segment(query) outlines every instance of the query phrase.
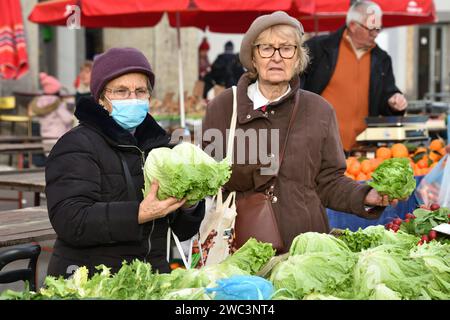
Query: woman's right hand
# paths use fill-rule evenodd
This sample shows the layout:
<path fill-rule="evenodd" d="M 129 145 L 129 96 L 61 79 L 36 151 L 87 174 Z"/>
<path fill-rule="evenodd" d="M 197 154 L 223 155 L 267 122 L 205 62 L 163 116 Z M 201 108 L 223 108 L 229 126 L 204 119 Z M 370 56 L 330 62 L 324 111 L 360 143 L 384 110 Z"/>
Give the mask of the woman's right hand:
<path fill-rule="evenodd" d="M 168 198 L 162 201 L 158 200 L 156 196 L 159 186 L 158 181 L 154 180 L 151 185 L 150 191 L 140 204 L 139 208 L 138 217 L 138 223 L 141 224 L 163 217 L 181 207 L 186 201 L 185 199 L 179 200 L 173 197 Z"/>

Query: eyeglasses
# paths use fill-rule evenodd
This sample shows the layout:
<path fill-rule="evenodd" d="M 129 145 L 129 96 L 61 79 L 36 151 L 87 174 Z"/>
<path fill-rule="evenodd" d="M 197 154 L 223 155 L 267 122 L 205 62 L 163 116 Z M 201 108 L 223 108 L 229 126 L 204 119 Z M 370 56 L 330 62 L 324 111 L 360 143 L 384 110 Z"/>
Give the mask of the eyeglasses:
<path fill-rule="evenodd" d="M 296 45 L 283 45 L 278 48 L 268 44 L 259 44 L 254 46 L 257 47 L 259 55 L 263 58 L 270 58 L 274 55 L 276 51 L 278 51 L 281 57 L 285 59 L 290 59 L 294 57 L 297 47 Z"/>
<path fill-rule="evenodd" d="M 359 26 L 365 29 L 370 33 L 375 31 L 377 34 L 381 32 L 383 29 L 382 27 L 376 28 L 371 28 L 371 29 L 364 25 L 364 24 L 357 22 L 356 22 Z"/>
<path fill-rule="evenodd" d="M 114 97 L 120 99 L 128 99 L 130 96 L 132 92 L 134 92 L 137 99 L 148 99 L 150 96 L 150 91 L 146 88 L 139 88 L 133 91 L 132 91 L 127 88 L 120 88 L 114 89 L 106 88 L 105 91 L 111 92 Z"/>

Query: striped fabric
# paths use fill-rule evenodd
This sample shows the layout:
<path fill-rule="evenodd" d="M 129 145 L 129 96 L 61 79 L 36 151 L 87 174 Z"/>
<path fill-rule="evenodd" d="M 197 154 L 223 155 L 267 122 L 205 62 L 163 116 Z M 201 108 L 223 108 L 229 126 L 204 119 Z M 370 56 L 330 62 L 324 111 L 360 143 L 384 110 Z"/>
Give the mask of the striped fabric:
<path fill-rule="evenodd" d="M 18 79 L 24 75 L 29 69 L 24 28 L 23 24 L 20 0 L 1 0 L 0 3 L 0 76 L 5 79 Z"/>

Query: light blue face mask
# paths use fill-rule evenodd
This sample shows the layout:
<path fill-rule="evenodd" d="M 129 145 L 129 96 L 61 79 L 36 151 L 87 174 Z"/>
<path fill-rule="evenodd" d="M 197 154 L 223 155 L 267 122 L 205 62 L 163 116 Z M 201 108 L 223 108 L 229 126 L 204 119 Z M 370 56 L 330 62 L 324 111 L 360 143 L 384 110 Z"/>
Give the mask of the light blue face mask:
<path fill-rule="evenodd" d="M 111 117 L 123 128 L 127 130 L 131 130 L 135 128 L 143 122 L 146 116 L 149 111 L 149 100 L 147 99 L 143 100 L 139 99 L 126 99 L 124 100 L 110 100 L 112 107 Z"/>

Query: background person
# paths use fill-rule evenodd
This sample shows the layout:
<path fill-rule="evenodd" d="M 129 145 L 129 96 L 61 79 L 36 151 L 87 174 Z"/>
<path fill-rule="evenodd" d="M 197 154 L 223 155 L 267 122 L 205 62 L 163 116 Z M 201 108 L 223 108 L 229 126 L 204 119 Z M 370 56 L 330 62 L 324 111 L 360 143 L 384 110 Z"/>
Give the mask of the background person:
<path fill-rule="evenodd" d="M 43 142 L 46 150 L 50 150 L 52 146 L 57 142 L 55 141 L 73 127 L 74 119 L 73 112 L 68 107 L 65 101 L 61 98 L 60 93 L 62 86 L 58 79 L 43 72 L 42 71 L 39 75 L 40 84 L 44 94 L 33 99 L 30 103 L 31 114 L 38 119 L 39 125 L 39 132 L 41 137 L 46 138 Z M 45 155 L 35 155 L 33 158 L 33 163 L 37 166 L 41 166 L 45 165 Z"/>
<path fill-rule="evenodd" d="M 241 76 L 245 71 L 240 63 L 238 55 L 234 51 L 234 46 L 232 42 L 228 40 L 224 47 L 224 53 L 220 54 L 215 60 L 212 65 L 210 72 L 204 77 L 205 85 L 203 97 L 206 98 L 208 97 L 208 92 L 217 85 L 222 88 L 229 88 L 234 85 L 236 85 L 238 81 Z"/>
<path fill-rule="evenodd" d="M 390 56 L 374 42 L 381 30 L 382 11 L 376 3 L 368 1 L 358 1 L 349 8 L 346 20 L 346 26 L 329 35 L 315 37 L 305 42 L 311 59 L 311 63 L 302 75 L 302 85 L 303 89 L 319 94 L 327 100 L 336 111 L 341 139 L 345 150 L 349 152 L 356 142 L 356 137 L 367 128 L 365 118 L 369 116 L 378 116 L 403 115 L 407 106 L 407 100 L 396 86 Z"/>
<path fill-rule="evenodd" d="M 211 69 L 211 65 L 209 61 L 208 54 L 210 47 L 206 37 L 204 37 L 199 47 L 199 80 L 203 80 L 205 76 Z"/>
<path fill-rule="evenodd" d="M 269 134 L 267 141 L 246 141 L 245 146 L 245 163 L 233 163 L 231 180 L 224 187 L 229 191 L 237 191 L 238 200 L 244 193 L 263 192 L 275 183 L 274 195 L 278 200 L 272 204 L 286 249 L 288 250 L 293 239 L 299 234 L 310 231 L 329 233 L 329 228 L 326 207 L 341 211 L 353 213 L 365 218 L 373 219 L 378 218 L 383 208 L 376 208 L 369 212 L 365 206 L 388 206 L 387 196 L 381 197 L 376 190 L 367 185 L 360 184 L 344 176 L 346 165 L 334 110 L 326 100 L 316 94 L 300 89 L 299 75 L 308 64 L 308 57 L 303 45 L 303 27 L 298 21 L 284 12 L 279 11 L 272 14 L 258 17 L 252 24 L 244 36 L 241 46 L 240 57 L 243 66 L 249 71 L 240 78 L 237 87 L 237 130 L 242 129 L 244 133 L 253 130 L 268 130 Z M 264 165 L 259 157 L 254 165 L 249 156 L 250 146 L 256 146 L 258 155 L 262 153 L 261 145 L 271 152 L 272 148 L 270 144 L 272 129 L 279 129 L 279 147 L 284 143 L 288 124 L 295 103 L 298 103 L 298 112 L 292 126 L 284 158 L 277 178 L 261 173 Z M 233 96 L 232 89 L 227 89 L 209 103 L 202 125 L 203 133 L 210 129 L 218 129 L 224 137 L 230 125 L 233 107 Z M 241 151 L 235 142 L 234 160 Z M 203 148 L 214 142 L 204 137 Z M 219 147 L 226 151 L 225 141 Z M 297 92 L 299 96 L 298 102 L 296 98 Z"/>
<path fill-rule="evenodd" d="M 86 266 L 93 274 L 95 266 L 104 264 L 116 273 L 124 261 L 140 260 L 149 262 L 154 270 L 169 273 L 170 269 L 166 258 L 166 238 L 169 225 L 182 241 L 190 238 L 197 232 L 204 213 L 204 201 L 189 208 L 183 206 L 185 202 L 172 197 L 160 202 L 156 197 L 158 185 L 155 181 L 144 200 L 142 190 L 144 185 L 143 168 L 146 156 L 153 148 L 166 147 L 171 138 L 156 122 L 148 112 L 150 99 L 155 80 L 155 76 L 147 59 L 141 52 L 133 48 L 113 48 L 94 59 L 90 86 L 92 97 L 82 97 L 77 105 L 75 114 L 81 124 L 62 137 L 51 151 L 46 168 L 46 192 L 49 217 L 57 236 L 47 274 L 54 276 L 69 276 L 76 266 Z"/>
<path fill-rule="evenodd" d="M 81 97 L 85 97 L 90 96 L 90 85 L 92 68 L 93 62 L 89 60 L 86 60 L 83 64 L 80 69 L 80 71 L 76 79 L 74 84 L 76 89 L 75 102 L 75 104 L 77 104 Z"/>

